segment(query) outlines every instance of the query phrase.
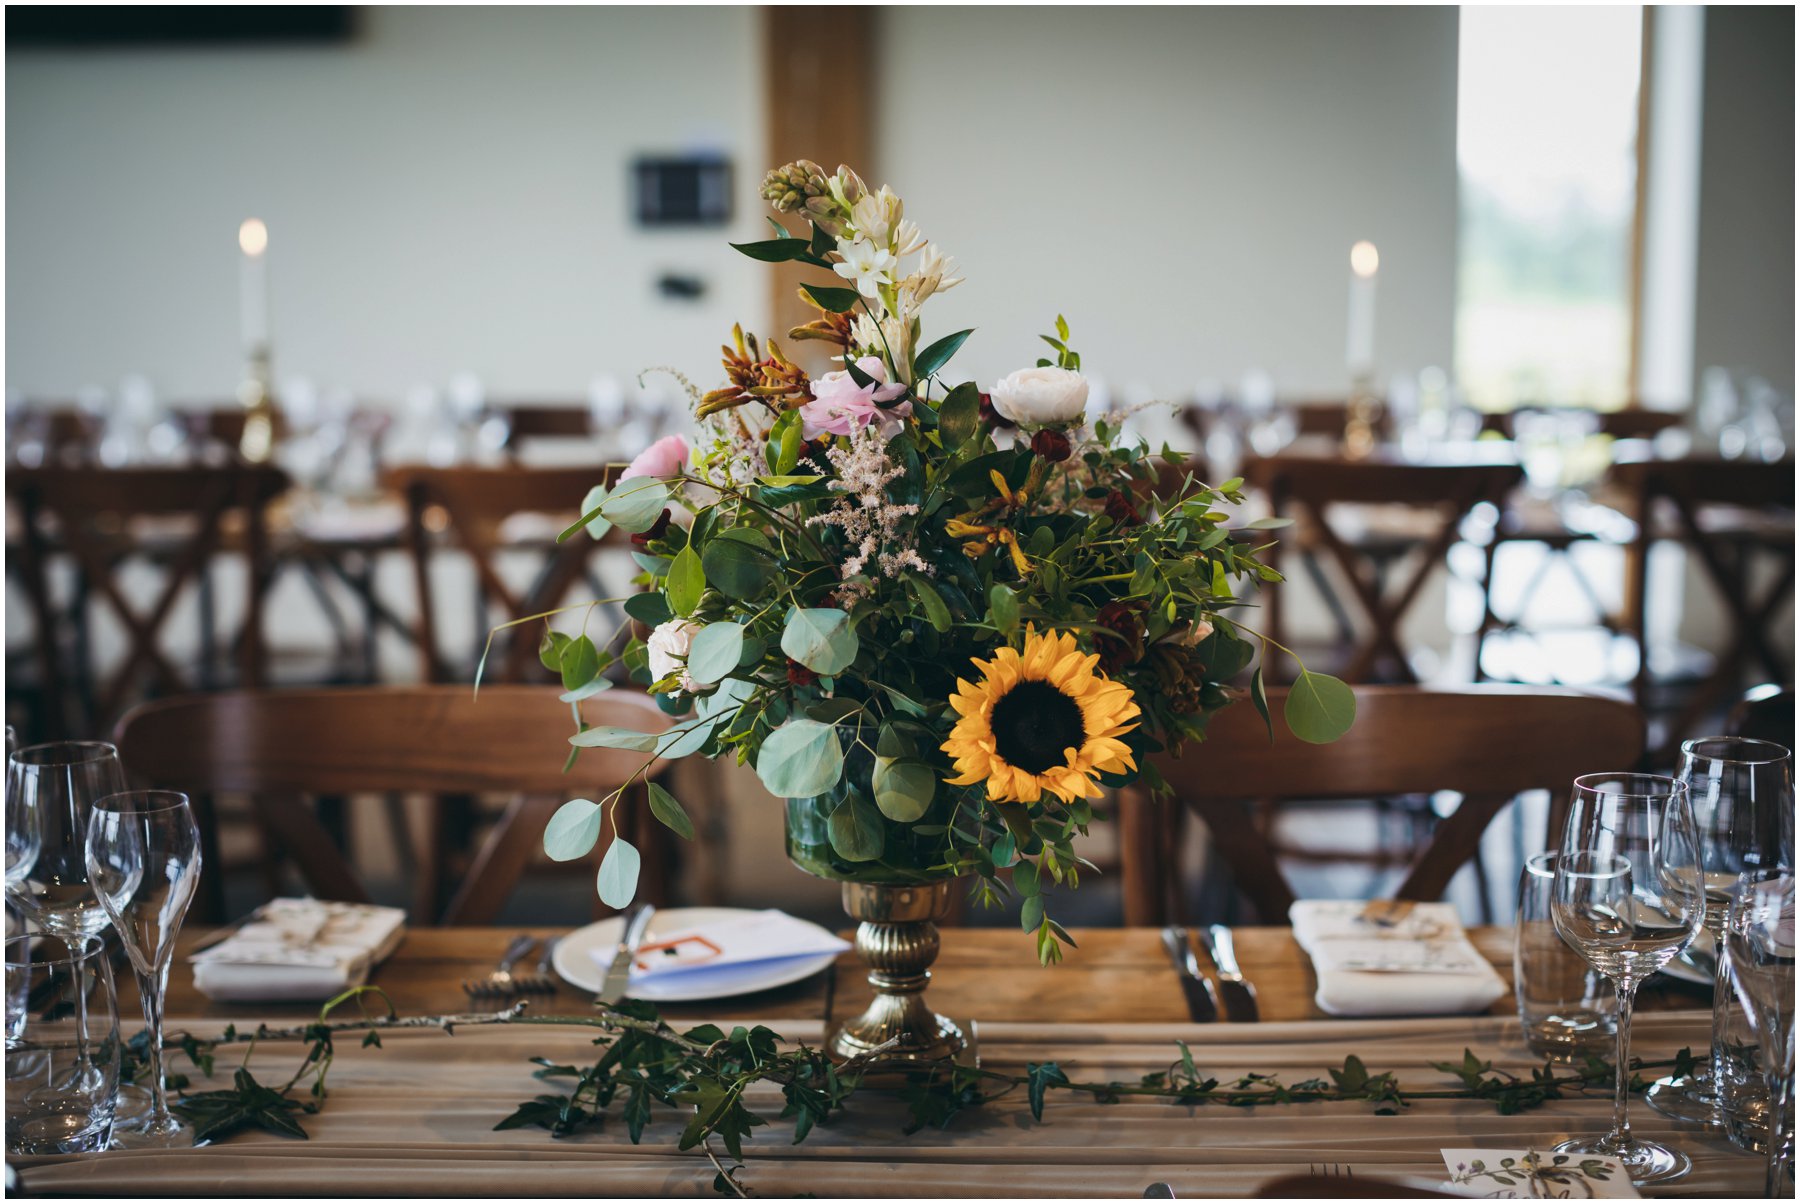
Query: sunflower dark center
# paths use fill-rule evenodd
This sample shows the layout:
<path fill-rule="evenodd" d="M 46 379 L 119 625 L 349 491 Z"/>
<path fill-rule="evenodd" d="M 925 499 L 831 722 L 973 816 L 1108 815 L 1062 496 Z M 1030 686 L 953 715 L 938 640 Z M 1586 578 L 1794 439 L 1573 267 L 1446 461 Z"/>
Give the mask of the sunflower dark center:
<path fill-rule="evenodd" d="M 1041 681 L 1021 681 L 995 702 L 991 715 L 991 724 L 999 756 L 1010 765 L 1035 774 L 1065 763 L 1065 748 L 1081 746 L 1085 736 L 1082 713 L 1076 702 L 1053 686 Z"/>

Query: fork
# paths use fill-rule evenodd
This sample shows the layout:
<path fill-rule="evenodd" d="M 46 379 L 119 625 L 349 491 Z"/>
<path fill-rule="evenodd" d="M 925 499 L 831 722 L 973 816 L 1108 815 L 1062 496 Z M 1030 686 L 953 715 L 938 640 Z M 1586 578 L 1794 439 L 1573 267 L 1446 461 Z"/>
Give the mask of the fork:
<path fill-rule="evenodd" d="M 557 989 L 556 980 L 550 975 L 554 953 L 562 937 L 553 937 L 545 942 L 532 974 L 516 979 L 516 989 L 529 994 L 554 994 Z"/>
<path fill-rule="evenodd" d="M 537 943 L 535 938 L 527 934 L 522 934 L 513 938 L 506 948 L 495 970 L 482 979 L 463 982 L 462 986 L 466 994 L 473 998 L 509 997 L 517 993 L 520 988 L 518 980 L 512 975 L 512 967 L 528 953 Z"/>

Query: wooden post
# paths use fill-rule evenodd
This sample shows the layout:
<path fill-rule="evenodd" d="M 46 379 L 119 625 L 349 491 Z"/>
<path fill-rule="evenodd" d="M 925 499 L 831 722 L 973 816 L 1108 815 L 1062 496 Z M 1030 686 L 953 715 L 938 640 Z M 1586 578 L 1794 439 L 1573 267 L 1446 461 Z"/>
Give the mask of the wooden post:
<path fill-rule="evenodd" d="M 874 60 L 876 13 L 858 6 L 771 6 L 762 8 L 763 58 L 768 137 L 766 161 L 745 174 L 760 183 L 762 171 L 802 158 L 812 159 L 828 172 L 847 163 L 872 184 L 874 83 L 867 68 Z M 772 265 L 768 335 L 781 341 L 784 351 L 814 375 L 825 370 L 827 349 L 817 342 L 794 343 L 786 338 L 787 331 L 812 319 L 817 312 L 798 297 L 797 288 L 802 279 L 818 280 L 818 269 L 792 263 Z M 799 233 L 797 220 L 789 218 L 789 227 Z"/>

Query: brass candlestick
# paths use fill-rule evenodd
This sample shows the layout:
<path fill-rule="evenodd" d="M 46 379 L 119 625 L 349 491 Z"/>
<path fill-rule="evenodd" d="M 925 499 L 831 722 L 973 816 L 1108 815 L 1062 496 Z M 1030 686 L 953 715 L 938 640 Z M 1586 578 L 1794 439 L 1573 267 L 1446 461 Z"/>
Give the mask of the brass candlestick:
<path fill-rule="evenodd" d="M 833 1034 L 827 1048 L 834 1057 L 844 1060 L 864 1056 L 880 1048 L 877 1064 L 906 1066 L 938 1062 L 958 1056 L 968 1045 L 962 1030 L 951 1020 L 932 1011 L 924 999 L 930 968 L 940 949 L 936 921 L 946 914 L 954 879 L 915 885 L 844 882 L 842 888 L 843 907 L 859 924 L 854 943 L 858 953 L 871 969 L 867 979 L 876 994 L 868 1008 Z"/>
<path fill-rule="evenodd" d="M 1365 373 L 1358 375 L 1353 383 L 1343 437 L 1343 450 L 1348 459 L 1363 459 L 1372 454 L 1378 441 L 1379 428 L 1384 407 L 1380 398 L 1375 392 L 1371 376 Z"/>
<path fill-rule="evenodd" d="M 238 396 L 247 413 L 240 438 L 239 451 L 242 457 L 250 463 L 266 463 L 272 458 L 276 437 L 276 407 L 271 384 L 270 353 L 267 343 L 258 343 L 249 352 L 246 378 L 239 387 Z"/>

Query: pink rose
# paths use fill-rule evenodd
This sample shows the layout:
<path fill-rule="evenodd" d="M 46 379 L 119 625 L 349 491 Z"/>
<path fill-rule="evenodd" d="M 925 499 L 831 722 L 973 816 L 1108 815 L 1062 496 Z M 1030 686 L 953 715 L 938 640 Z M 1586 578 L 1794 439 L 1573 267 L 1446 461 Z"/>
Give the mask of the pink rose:
<path fill-rule="evenodd" d="M 643 477 L 665 479 L 681 475 L 686 469 L 690 454 L 688 446 L 680 435 L 671 435 L 656 441 L 633 459 L 619 477 L 620 481 Z"/>
<path fill-rule="evenodd" d="M 890 438 L 899 431 L 902 419 L 911 415 L 910 400 L 886 409 L 876 403 L 900 398 L 906 391 L 905 385 L 887 383 L 886 366 L 877 357 L 865 357 L 856 362 L 859 369 L 874 382 L 867 386 L 858 385 L 847 370 L 829 372 L 811 384 L 814 400 L 800 407 L 804 438 L 813 439 L 823 434 L 850 435 L 873 423 L 878 423 L 883 436 Z"/>

